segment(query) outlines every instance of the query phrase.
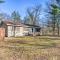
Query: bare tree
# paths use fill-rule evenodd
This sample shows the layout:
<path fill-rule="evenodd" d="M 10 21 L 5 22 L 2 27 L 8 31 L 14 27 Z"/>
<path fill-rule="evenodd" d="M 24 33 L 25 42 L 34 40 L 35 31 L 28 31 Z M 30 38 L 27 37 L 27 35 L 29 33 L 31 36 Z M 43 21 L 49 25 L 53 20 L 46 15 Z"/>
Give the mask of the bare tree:
<path fill-rule="evenodd" d="M 33 25 L 35 25 L 39 26 L 39 22 L 40 18 L 39 20 L 41 11 L 41 5 L 31 8 L 28 8 L 27 11 L 27 16 L 25 18 L 25 22 L 23 23 L 28 24 L 35 26 Z M 34 34 L 34 30 L 32 26 L 32 31 Z"/>
<path fill-rule="evenodd" d="M 25 23 L 27 22 L 27 24 L 31 24 L 31 25 L 38 25 L 40 14 L 41 13 L 41 5 L 34 7 L 30 9 L 30 8 L 27 9 L 27 16 L 25 17 Z M 28 22 L 27 21 L 28 21 Z"/>

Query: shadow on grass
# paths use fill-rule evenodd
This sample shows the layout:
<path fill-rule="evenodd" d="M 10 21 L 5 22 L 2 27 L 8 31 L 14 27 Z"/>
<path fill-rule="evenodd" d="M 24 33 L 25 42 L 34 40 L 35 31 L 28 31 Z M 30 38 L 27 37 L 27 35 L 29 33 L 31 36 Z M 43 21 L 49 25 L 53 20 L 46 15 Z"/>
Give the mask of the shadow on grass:
<path fill-rule="evenodd" d="M 29 46 L 34 47 L 45 48 L 47 48 L 56 47 L 56 43 L 53 42 L 52 44 L 52 42 L 47 44 L 48 43 L 43 44 L 45 43 L 41 44 L 36 43 L 32 44 L 34 43 L 29 43 L 25 41 L 11 41 L 7 43 L 10 43 L 15 44 L 13 43 L 21 45 L 28 47 L 27 46 L 31 47 Z M 18 45 L 13 45 L 16 46 Z"/>
<path fill-rule="evenodd" d="M 10 44 L 11 45 L 12 44 L 12 47 L 14 45 L 14 46 L 17 46 L 17 43 L 19 46 L 31 46 L 31 47 L 50 48 L 50 47 L 56 47 L 57 44 L 53 40 L 56 40 L 57 38 L 47 38 L 47 37 L 44 37 L 44 38 L 43 37 L 35 37 L 31 41 L 29 39 L 28 40 L 22 40 L 22 39 L 21 40 L 16 39 L 16 40 L 8 40 L 8 41 L 6 41 L 7 42 L 7 44 Z M 26 38 L 27 39 L 26 37 L 24 39 Z M 46 42 L 48 42 L 46 43 Z M 29 37 L 28 38 L 29 38 Z"/>
<path fill-rule="evenodd" d="M 26 43 L 28 47 L 29 46 L 33 46 L 41 48 L 45 48 L 56 47 L 56 44 L 55 43 L 47 44 L 30 44 Z"/>

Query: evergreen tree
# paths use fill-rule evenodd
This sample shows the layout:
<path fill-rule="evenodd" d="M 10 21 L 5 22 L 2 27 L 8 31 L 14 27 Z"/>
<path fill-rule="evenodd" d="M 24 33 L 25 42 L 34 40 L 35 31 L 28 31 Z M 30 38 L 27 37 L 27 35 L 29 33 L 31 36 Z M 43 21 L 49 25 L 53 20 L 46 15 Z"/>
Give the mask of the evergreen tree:
<path fill-rule="evenodd" d="M 20 20 L 20 16 L 18 12 L 14 11 L 11 15 L 12 20 L 15 22 L 20 22 L 21 18 Z"/>

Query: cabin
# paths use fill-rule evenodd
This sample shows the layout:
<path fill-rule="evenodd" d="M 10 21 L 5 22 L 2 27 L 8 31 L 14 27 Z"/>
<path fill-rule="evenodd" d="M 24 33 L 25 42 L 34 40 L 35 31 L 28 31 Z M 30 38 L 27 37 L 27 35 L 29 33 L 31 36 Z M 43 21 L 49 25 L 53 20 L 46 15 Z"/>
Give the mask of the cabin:
<path fill-rule="evenodd" d="M 33 25 L 25 24 L 18 22 L 6 21 L 2 21 L 1 25 L 4 29 L 5 27 L 5 36 L 8 37 L 16 37 L 23 36 L 27 36 L 30 35 L 28 36 L 36 35 L 40 35 L 40 26 Z"/>

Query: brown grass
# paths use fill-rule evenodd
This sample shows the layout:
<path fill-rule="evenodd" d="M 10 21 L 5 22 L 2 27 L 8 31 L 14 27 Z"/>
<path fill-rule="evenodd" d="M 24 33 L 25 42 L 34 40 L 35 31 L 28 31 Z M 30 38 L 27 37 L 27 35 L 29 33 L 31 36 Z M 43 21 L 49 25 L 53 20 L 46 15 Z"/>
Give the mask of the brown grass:
<path fill-rule="evenodd" d="M 0 42 L 0 60 L 60 60 L 60 40 L 59 40 L 60 38 L 56 38 L 55 37 L 50 39 L 50 37 L 49 38 L 48 37 L 43 37 L 43 38 L 42 37 L 19 37 L 19 38 L 11 38 L 10 40 L 9 38 L 6 38 L 6 40 L 4 42 Z M 54 38 L 55 38 L 55 39 Z"/>

